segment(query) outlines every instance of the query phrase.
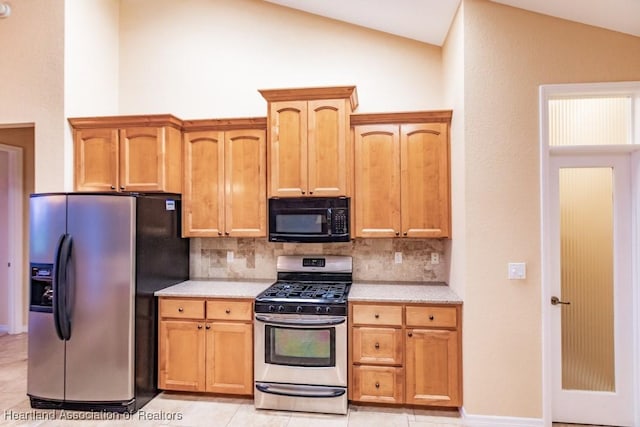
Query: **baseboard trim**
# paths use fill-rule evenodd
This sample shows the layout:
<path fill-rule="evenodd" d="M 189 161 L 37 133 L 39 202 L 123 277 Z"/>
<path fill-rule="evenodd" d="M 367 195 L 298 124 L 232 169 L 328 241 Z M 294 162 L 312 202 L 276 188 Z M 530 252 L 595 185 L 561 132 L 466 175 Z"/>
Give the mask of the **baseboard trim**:
<path fill-rule="evenodd" d="M 539 418 L 504 417 L 502 416 L 491 416 L 468 414 L 464 408 L 461 408 L 461 413 L 463 417 L 465 426 L 474 427 L 496 426 L 515 427 L 544 427 L 544 423 L 543 419 Z"/>
<path fill-rule="evenodd" d="M 4 325 L 0 324 L 0 333 L 8 333 L 9 330 L 8 325 Z"/>

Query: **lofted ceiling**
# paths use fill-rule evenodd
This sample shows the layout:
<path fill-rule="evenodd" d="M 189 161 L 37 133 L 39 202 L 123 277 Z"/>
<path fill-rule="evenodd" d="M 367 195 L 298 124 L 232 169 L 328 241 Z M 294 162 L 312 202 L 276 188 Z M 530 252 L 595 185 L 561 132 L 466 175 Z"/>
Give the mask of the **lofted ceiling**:
<path fill-rule="evenodd" d="M 361 26 L 439 46 L 443 44 L 459 4 L 461 0 L 264 0 L 272 3 Z M 491 0 L 495 2 L 543 14 L 625 33 L 640 37 L 640 0 Z"/>

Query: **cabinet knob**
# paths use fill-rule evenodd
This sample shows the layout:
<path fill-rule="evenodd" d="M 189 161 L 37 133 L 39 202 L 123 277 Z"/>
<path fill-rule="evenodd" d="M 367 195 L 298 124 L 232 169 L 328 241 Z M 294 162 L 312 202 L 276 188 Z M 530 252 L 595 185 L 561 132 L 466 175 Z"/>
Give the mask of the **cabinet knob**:
<path fill-rule="evenodd" d="M 230 314 L 231 312 L 231 310 L 230 309 L 226 309 L 225 312 L 226 314 Z"/>
<path fill-rule="evenodd" d="M 111 184 L 111 188 L 110 186 L 111 190 L 116 190 L 116 186 L 112 185 Z"/>
<path fill-rule="evenodd" d="M 403 236 L 407 236 L 408 234 L 408 232 L 403 232 Z"/>
<path fill-rule="evenodd" d="M 222 236 L 223 233 L 220 231 L 217 233 L 219 236 Z"/>
<path fill-rule="evenodd" d="M 434 315 L 429 315 L 428 317 L 430 321 L 433 321 L 434 319 Z"/>
<path fill-rule="evenodd" d="M 310 191 L 309 194 L 313 194 L 313 191 Z"/>
<path fill-rule="evenodd" d="M 305 191 L 301 191 L 301 194 L 305 195 L 303 194 L 307 193 Z"/>
<path fill-rule="evenodd" d="M 125 186 L 120 186 L 120 190 L 125 190 Z"/>
<path fill-rule="evenodd" d="M 211 325 L 207 324 L 206 327 L 206 328 L 208 331 L 211 327 Z"/>
<path fill-rule="evenodd" d="M 379 314 L 377 313 L 373 315 L 375 316 L 374 317 L 377 319 L 379 318 Z"/>
<path fill-rule="evenodd" d="M 374 346 L 376 349 L 379 349 L 380 347 L 379 343 L 377 341 Z"/>
<path fill-rule="evenodd" d="M 380 386 L 379 382 L 376 382 L 375 385 L 376 388 L 379 388 Z"/>
<path fill-rule="evenodd" d="M 182 307 L 179 307 L 178 310 L 178 312 L 182 313 L 184 310 Z"/>
<path fill-rule="evenodd" d="M 412 332 L 408 332 L 408 337 L 412 337 L 413 333 L 412 335 Z"/>
<path fill-rule="evenodd" d="M 231 234 L 228 232 L 223 233 L 227 236 L 228 236 Z"/>
<path fill-rule="evenodd" d="M 200 324 L 198 324 L 197 329 L 200 329 L 198 330 L 202 329 L 202 325 Z"/>
<path fill-rule="evenodd" d="M 395 235 L 398 236 L 401 234 L 399 232 L 395 232 Z"/>

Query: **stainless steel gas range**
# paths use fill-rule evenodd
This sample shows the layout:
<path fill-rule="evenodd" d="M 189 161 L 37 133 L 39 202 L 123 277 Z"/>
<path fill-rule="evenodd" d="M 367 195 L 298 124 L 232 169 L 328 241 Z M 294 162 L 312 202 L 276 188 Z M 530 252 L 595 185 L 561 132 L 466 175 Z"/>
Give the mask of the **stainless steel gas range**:
<path fill-rule="evenodd" d="M 352 258 L 347 256 L 279 256 L 277 262 L 277 281 L 257 297 L 255 303 L 255 358 L 255 408 L 346 414 L 348 402 L 347 395 L 347 299 L 352 279 Z"/>

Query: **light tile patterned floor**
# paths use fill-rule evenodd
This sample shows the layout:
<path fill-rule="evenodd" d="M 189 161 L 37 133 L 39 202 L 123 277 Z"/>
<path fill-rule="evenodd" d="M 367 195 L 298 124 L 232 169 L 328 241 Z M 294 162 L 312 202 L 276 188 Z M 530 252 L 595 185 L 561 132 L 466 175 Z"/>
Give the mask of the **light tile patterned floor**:
<path fill-rule="evenodd" d="M 393 408 L 350 405 L 349 412 L 346 416 L 263 410 L 255 410 L 252 400 L 227 398 L 208 395 L 173 393 L 162 393 L 135 414 L 126 419 L 123 415 L 101 414 L 102 419 L 88 421 L 69 418 L 88 415 L 82 412 L 33 410 L 30 406 L 26 393 L 27 367 L 27 334 L 13 335 L 0 335 L 0 426 L 40 426 L 44 427 L 73 426 L 127 426 L 131 425 L 152 426 L 172 426 L 195 427 L 203 426 L 238 427 L 262 426 L 277 427 L 459 427 L 464 425 L 457 412 L 445 411 L 435 411 L 407 408 Z"/>

